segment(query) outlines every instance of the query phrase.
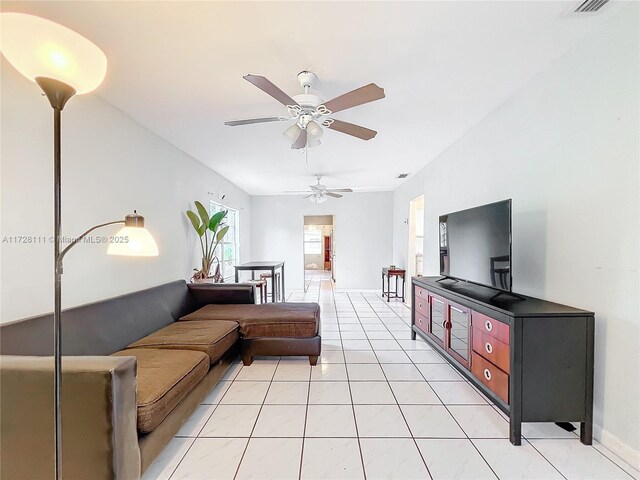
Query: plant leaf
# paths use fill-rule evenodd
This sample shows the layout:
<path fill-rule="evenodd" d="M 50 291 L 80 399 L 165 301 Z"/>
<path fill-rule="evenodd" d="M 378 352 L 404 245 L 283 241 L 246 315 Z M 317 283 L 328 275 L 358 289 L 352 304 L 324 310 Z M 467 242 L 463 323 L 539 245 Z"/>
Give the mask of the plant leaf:
<path fill-rule="evenodd" d="M 195 201 L 194 203 L 202 221 L 202 223 L 205 225 L 205 229 L 209 222 L 209 216 L 205 207 L 199 201 Z"/>
<path fill-rule="evenodd" d="M 224 211 L 218 212 L 212 216 L 209 222 L 208 223 L 208 228 L 214 233 L 228 212 L 226 210 Z"/>
<path fill-rule="evenodd" d="M 217 234 L 216 239 L 219 243 L 222 240 L 228 231 L 230 227 L 228 226 L 223 226 L 225 227 L 221 228 L 219 232 Z"/>
<path fill-rule="evenodd" d="M 194 228 L 199 235 L 202 236 L 202 234 L 200 234 L 200 228 L 201 224 L 200 220 L 196 214 L 193 211 L 189 210 L 186 213 L 186 214 L 190 220 Z"/>

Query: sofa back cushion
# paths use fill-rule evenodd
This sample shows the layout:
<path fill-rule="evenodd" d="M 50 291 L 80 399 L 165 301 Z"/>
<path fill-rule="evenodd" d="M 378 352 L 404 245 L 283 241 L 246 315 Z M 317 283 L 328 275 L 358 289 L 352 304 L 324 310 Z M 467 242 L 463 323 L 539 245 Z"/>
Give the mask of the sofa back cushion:
<path fill-rule="evenodd" d="M 173 322 L 194 310 L 196 305 L 184 280 L 180 280 L 147 289 L 66 310 L 62 312 L 63 355 L 107 355 L 120 350 L 141 338 Z M 53 314 L 47 314 L 0 325 L 0 353 L 4 355 L 53 355 Z"/>

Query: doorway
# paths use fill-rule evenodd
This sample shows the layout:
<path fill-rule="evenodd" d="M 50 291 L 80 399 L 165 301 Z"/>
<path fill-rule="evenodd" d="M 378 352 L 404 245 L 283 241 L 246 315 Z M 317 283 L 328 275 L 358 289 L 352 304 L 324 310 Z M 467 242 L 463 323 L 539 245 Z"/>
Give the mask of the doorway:
<path fill-rule="evenodd" d="M 312 286 L 322 287 L 323 282 L 335 282 L 335 240 L 334 215 L 316 215 L 314 216 L 304 216 L 303 247 L 304 263 L 304 288 L 306 292 Z"/>
<path fill-rule="evenodd" d="M 423 274 L 423 269 L 424 228 L 424 194 L 410 201 L 408 225 L 409 229 L 408 240 L 407 271 L 409 278 Z"/>

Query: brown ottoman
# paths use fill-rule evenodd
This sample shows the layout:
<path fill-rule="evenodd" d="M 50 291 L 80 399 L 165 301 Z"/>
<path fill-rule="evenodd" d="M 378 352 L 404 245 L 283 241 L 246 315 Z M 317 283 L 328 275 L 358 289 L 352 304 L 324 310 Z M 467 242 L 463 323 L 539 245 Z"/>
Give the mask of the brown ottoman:
<path fill-rule="evenodd" d="M 262 304 L 214 304 L 208 305 L 180 319 L 181 321 L 224 320 L 232 320 L 239 323 L 240 345 L 244 365 L 251 365 L 254 356 L 309 356 L 310 365 L 317 365 L 317 359 L 321 352 L 320 325 L 320 306 L 316 303 L 281 303 Z"/>

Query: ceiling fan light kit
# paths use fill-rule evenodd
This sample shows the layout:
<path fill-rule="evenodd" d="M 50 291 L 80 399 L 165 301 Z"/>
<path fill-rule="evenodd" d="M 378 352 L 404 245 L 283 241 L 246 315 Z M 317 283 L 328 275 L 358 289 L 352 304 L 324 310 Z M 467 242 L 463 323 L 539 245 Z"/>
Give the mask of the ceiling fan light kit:
<path fill-rule="evenodd" d="M 248 74 L 243 78 L 281 103 L 287 108 L 289 117 L 279 116 L 230 121 L 224 123 L 228 126 L 237 126 L 251 124 L 293 120 L 296 122 L 284 131 L 284 135 L 291 143 L 291 149 L 300 149 L 319 145 L 323 132 L 323 127 L 330 129 L 365 140 L 369 140 L 375 137 L 377 132 L 357 125 L 330 118 L 333 113 L 384 98 L 384 90 L 373 83 L 362 87 L 325 102 L 323 98 L 309 92 L 318 77 L 313 72 L 303 71 L 298 74 L 299 82 L 305 92 L 291 97 L 266 78 L 262 76 Z"/>
<path fill-rule="evenodd" d="M 350 188 L 327 188 L 327 186 L 320 183 L 321 181 L 322 175 L 316 174 L 317 183 L 314 185 L 309 185 L 310 190 L 302 191 L 290 191 L 285 193 L 305 194 L 302 198 L 307 199 L 316 204 L 323 203 L 330 197 L 337 198 L 341 198 L 344 196 L 339 193 L 350 193 L 354 191 Z"/>

